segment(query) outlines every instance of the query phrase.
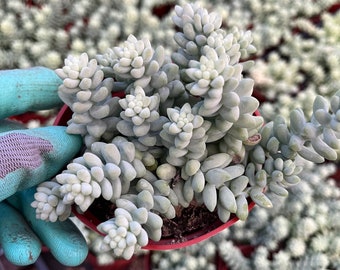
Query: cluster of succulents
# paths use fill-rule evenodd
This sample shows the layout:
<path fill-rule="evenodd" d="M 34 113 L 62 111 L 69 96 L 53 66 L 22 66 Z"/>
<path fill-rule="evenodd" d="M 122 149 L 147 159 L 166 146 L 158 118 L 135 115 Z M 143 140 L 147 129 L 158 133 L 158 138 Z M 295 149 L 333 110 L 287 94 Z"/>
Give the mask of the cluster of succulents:
<path fill-rule="evenodd" d="M 62 1 L 48 0 L 44 1 L 36 0 L 25 1 L 15 0 L 10 2 L 3 0 L 0 3 L 2 8 L 0 15 L 0 34 L 1 40 L 0 47 L 0 68 L 22 68 L 30 66 L 42 65 L 52 68 L 59 67 L 65 57 L 70 54 L 79 54 L 85 51 L 92 57 L 109 48 L 114 44 L 126 39 L 130 34 L 149 39 L 155 44 L 161 44 L 172 49 L 175 44 L 172 37 L 175 32 L 173 28 L 169 27 L 171 20 L 167 11 L 176 4 L 183 4 L 189 1 L 162 0 L 142 1 L 131 0 L 122 2 L 117 0 L 111 1 Z M 295 28 L 295 21 L 317 15 L 333 5 L 337 0 L 317 1 L 284 1 L 280 2 L 264 1 L 216 1 L 200 1 L 205 8 L 220 10 L 223 22 L 231 28 L 235 26 L 243 30 L 252 28 L 254 43 L 260 54 L 268 48 L 279 44 L 283 38 L 287 38 L 288 30 Z M 157 7 L 165 6 L 166 12 L 157 12 Z M 328 28 L 327 33 L 335 33 Z"/>
<path fill-rule="evenodd" d="M 213 242 L 209 240 L 205 240 L 199 244 L 187 247 L 180 250 L 164 251 L 159 251 L 151 253 L 151 259 L 152 269 L 163 270 L 167 269 L 190 270 L 215 270 L 216 268 L 215 261 L 216 257 L 217 247 Z"/>
<path fill-rule="evenodd" d="M 250 76 L 255 80 L 257 89 L 261 91 L 265 95 L 268 100 L 273 100 L 279 95 L 286 95 L 288 96 L 297 94 L 300 90 L 298 85 L 302 83 L 304 78 L 299 71 L 299 61 L 295 58 L 289 61 L 282 59 L 278 53 L 274 51 L 268 55 L 267 61 L 262 59 L 258 59 L 255 63 L 254 67 L 250 71 Z"/>
<path fill-rule="evenodd" d="M 64 58 L 71 54 L 79 54 L 85 51 L 92 57 L 108 48 L 113 44 L 125 39 L 133 33 L 147 37 L 161 43 L 168 39 L 166 33 L 155 30 L 163 27 L 164 22 L 153 12 L 154 8 L 161 4 L 171 4 L 175 1 L 148 1 L 142 2 L 134 0 L 124 1 L 76 1 L 57 1 L 53 0 L 43 1 L 37 0 L 27 1 L 15 0 L 10 2 L 2 0 L 0 4 L 2 8 L 0 12 L 0 35 L 1 39 L 0 46 L 0 68 L 24 68 L 32 66 L 42 65 L 53 69 L 61 66 Z M 170 28 L 168 34 L 173 34 Z"/>
<path fill-rule="evenodd" d="M 308 179 L 291 188 L 289 195 L 286 199 L 274 199 L 275 203 L 272 209 L 255 208 L 250 214 L 246 222 L 235 225 L 214 239 L 222 258 L 230 269 L 337 269 L 340 264 L 339 258 L 340 250 L 338 231 L 339 231 L 339 202 L 340 190 L 332 176 L 336 170 L 335 164 L 317 165 L 302 160 L 305 169 L 298 175 L 302 178 Z M 231 255 L 238 249 L 237 245 L 253 245 L 253 250 L 249 257 L 242 255 L 237 259 Z M 245 267 L 236 267 L 241 265 Z"/>
<path fill-rule="evenodd" d="M 258 207 L 254 208 L 245 222 L 239 222 L 215 236 L 194 246 L 185 248 L 180 251 L 159 251 L 152 253 L 152 269 L 189 269 L 193 266 L 197 269 L 220 269 L 216 261 L 216 252 L 225 265 L 221 269 L 283 269 L 337 269 L 339 265 L 339 237 L 337 233 L 339 229 L 339 202 L 340 190 L 332 176 L 336 170 L 335 164 L 317 165 L 310 162 L 299 160 L 304 165 L 304 170 L 298 175 L 302 178 L 309 179 L 309 181 L 302 181 L 291 189 L 289 194 L 286 198 L 273 196 L 273 194 L 268 195 L 275 202 L 273 208 L 269 209 Z"/>
<path fill-rule="evenodd" d="M 235 159 L 239 162 L 244 159 L 245 149 L 243 141 L 249 144 L 249 137 L 255 135 L 262 124 L 262 117 L 252 116 L 259 103 L 251 97 L 252 83 L 241 77 L 242 65 L 238 63 L 242 51 L 253 50 L 249 42 L 242 42 L 243 47 L 238 45 L 238 40 L 243 41 L 241 34 L 235 37 L 221 29 L 221 22 L 215 14 L 210 16 L 206 10 L 194 5 L 185 5 L 184 8 L 176 7 L 178 16 L 174 19 L 178 25 L 183 27 L 182 39 L 177 38 L 181 47 L 171 56 L 183 65 L 185 59 L 189 66 L 181 66 L 168 60 L 161 46 L 154 51 L 149 42 L 131 36 L 120 46 L 109 50 L 107 54 L 98 57 L 102 66 L 98 65 L 95 59 L 89 61 L 86 53 L 77 58 L 70 56 L 65 60 L 65 66 L 55 72 L 64 80 L 59 89 L 60 98 L 74 111 L 67 132 L 82 135 L 87 148 L 82 157 L 76 159 L 52 182 L 60 185 L 61 201 L 68 206 L 72 204 L 78 205 L 81 211 L 86 211 L 93 201 L 100 196 L 115 203 L 118 210 L 122 199 L 130 202 L 122 211 L 132 212 L 131 203 L 143 216 L 132 214 L 128 217 L 128 221 L 138 221 L 147 232 L 149 238 L 158 241 L 161 236 L 162 220 L 159 215 L 172 219 L 175 215 L 175 206 L 188 207 L 195 197 L 203 202 L 211 212 L 218 206 L 221 220 L 228 221 L 231 211 L 244 220 L 246 217 L 248 204 L 244 193 L 247 183 L 243 178 L 241 186 L 235 179 L 243 175 L 244 167 L 239 164 L 228 166 Z M 196 61 L 198 73 L 189 65 L 195 60 L 187 61 L 191 57 L 180 50 L 187 48 L 185 35 L 199 36 L 196 46 L 203 63 Z M 234 157 L 235 148 L 228 153 L 221 153 L 212 147 L 219 140 L 226 150 L 229 143 L 237 141 L 241 156 Z M 129 244 L 116 244 L 120 249 L 117 254 L 129 259 L 138 243 L 129 240 Z M 197 32 L 187 32 L 182 22 L 187 15 L 198 18 L 196 24 Z M 48 201 L 41 193 L 43 189 L 38 190 L 34 204 L 40 212 L 47 207 Z M 111 91 L 115 86 L 124 87 L 126 92 L 125 98 L 111 97 Z M 215 67 L 207 66 L 204 60 L 211 56 L 213 61 L 217 61 L 216 51 L 225 59 Z M 108 227 L 117 226 L 121 211 L 117 211 L 112 226 L 98 225 L 108 234 Z M 51 221 L 55 220 L 55 216 L 49 218 L 45 213 L 37 216 Z M 218 203 L 218 189 L 222 194 L 227 195 Z M 191 74 L 204 74 L 204 78 L 192 78 Z M 224 84 L 228 87 L 226 97 L 222 98 Z M 242 136 L 238 138 L 237 129 L 242 129 Z M 55 210 L 50 213 L 60 213 L 63 219 L 65 214 Z M 124 233 L 121 237 L 127 241 L 128 234 Z M 141 240 L 140 246 L 146 245 L 147 241 Z M 230 182 L 231 188 L 225 186 L 224 182 Z M 110 233 L 110 238 L 117 238 L 116 234 Z M 115 244 L 110 244 L 112 249 L 118 250 Z M 54 201 L 50 208 L 59 206 Z M 169 96 L 173 97 L 171 103 L 167 102 Z M 178 182 L 171 188 L 176 177 Z M 125 253 L 123 247 L 130 246 Z M 195 90 L 203 93 L 197 96 Z M 192 22 L 189 27 L 194 30 Z M 233 112 L 230 118 L 228 111 Z M 186 91 L 186 87 L 192 90 Z M 235 192 L 237 199 L 231 190 Z"/>
<path fill-rule="evenodd" d="M 299 28 L 310 29 L 316 29 L 309 23 L 309 19 L 313 19 L 321 14 L 334 5 L 338 3 L 336 0 L 318 1 L 309 0 L 305 1 L 295 1 L 291 0 L 285 1 L 278 1 L 274 2 L 269 0 L 261 1 L 263 0 L 247 0 L 235 2 L 233 1 L 217 1 L 202 1 L 207 8 L 215 8 L 222 11 L 223 22 L 230 27 L 236 27 L 240 29 L 251 29 L 254 40 L 254 44 L 257 49 L 257 55 L 261 56 L 271 49 L 276 48 L 290 39 L 293 33 Z"/>
<path fill-rule="evenodd" d="M 301 18 L 291 23 L 292 27 L 278 45 L 270 49 L 255 61 L 255 65 L 250 72 L 252 77 L 255 81 L 256 89 L 263 94 L 268 103 L 264 103 L 261 109 L 262 116 L 267 120 L 272 119 L 274 115 L 280 114 L 287 119 L 289 116 L 289 112 L 294 106 L 298 106 L 302 108 L 306 115 L 310 115 L 312 111 L 311 102 L 316 95 L 322 95 L 329 98 L 339 89 L 339 60 L 338 62 L 339 43 L 334 42 L 339 36 L 336 21 L 339 16 L 339 11 L 329 12 L 325 11 L 311 17 Z"/>
<path fill-rule="evenodd" d="M 25 67 L 39 65 L 59 69 L 63 59 L 72 54 L 63 68 L 55 72 L 65 80 L 58 94 L 74 111 L 68 127 L 68 132 L 82 134 L 88 152 L 93 152 L 91 144 L 101 141 L 113 148 L 116 144 L 124 162 L 128 159 L 126 149 L 119 148 L 114 138 L 127 137 L 130 152 L 134 146 L 133 171 L 137 176 L 128 182 L 124 173 L 108 177 L 113 167 L 116 174 L 124 165 L 106 160 L 100 151 L 94 152 L 103 165 L 86 164 L 84 160 L 91 160 L 89 153 L 73 161 L 60 178 L 38 186 L 35 205 L 39 218 L 52 221 L 68 218 L 72 203 L 85 210 L 97 196 L 104 196 L 119 204 L 125 195 L 135 206 L 126 207 L 131 214 L 117 215 L 128 232 L 128 224 L 137 218 L 145 230 L 146 223 L 131 213 L 142 205 L 151 213 L 172 217 L 161 205 L 176 207 L 177 203 L 184 207 L 192 200 L 204 203 L 207 208 L 216 210 L 222 222 L 228 220 L 230 213 L 236 213 L 241 220 L 247 218 L 252 229 L 233 227 L 235 235 L 246 235 L 256 243 L 257 236 L 278 237 L 261 243 L 251 263 L 243 258 L 231 242 L 219 244 L 230 267 L 233 260 L 235 269 L 257 265 L 259 269 L 284 267 L 294 262 L 295 269 L 315 265 L 336 268 L 336 241 L 332 245 L 332 249 L 317 253 L 309 247 L 323 248 L 334 235 L 322 235 L 311 242 L 308 238 L 298 237 L 283 251 L 274 255 L 274 261 L 269 263 L 268 258 L 277 242 L 288 237 L 288 227 L 306 223 L 315 228 L 308 218 L 297 216 L 293 225 L 280 215 L 271 222 L 264 208 L 256 208 L 248 216 L 245 199 L 249 196 L 260 205 L 267 207 L 278 204 L 272 193 L 282 196 L 289 196 L 286 188 L 302 179 L 308 179 L 312 177 L 291 161 L 300 155 L 321 163 L 324 155 L 332 159 L 336 158 L 338 145 L 337 112 L 339 81 L 339 12 L 332 14 L 326 12 L 337 0 L 315 1 L 248 1 L 200 1 L 203 7 L 220 11 L 221 18 L 212 15 L 204 29 L 197 25 L 198 16 L 194 14 L 194 22 L 186 24 L 192 13 L 173 11 L 159 18 L 153 9 L 161 4 L 170 7 L 179 2 L 184 5 L 185 1 L 162 0 L 148 1 L 0 1 L 0 68 Z M 261 105 L 260 111 L 266 122 L 273 120 L 277 114 L 284 116 L 262 128 L 259 121 L 246 131 L 238 124 L 248 123 L 248 118 L 263 120 L 252 115 L 259 105 L 251 96 L 254 82 L 242 77 L 246 70 L 255 83 L 255 89 L 260 91 L 269 102 Z M 295 209 L 300 213 L 302 198 L 306 209 L 310 203 L 310 190 L 303 182 L 290 190 L 291 195 L 284 210 Z M 155 256 L 164 256 L 161 264 L 166 266 L 180 264 L 184 267 L 205 265 L 193 260 L 188 265 L 175 254 L 172 261 L 169 253 Z M 98 240 L 96 249 L 108 257 L 108 246 L 120 243 L 107 236 L 106 243 Z M 191 132 L 183 131 L 182 121 L 193 118 L 197 119 Z M 327 98 L 335 95 L 329 105 L 320 97 L 313 108 L 313 101 L 319 93 Z M 228 98 L 220 99 L 218 87 L 229 89 Z M 328 220 L 321 208 L 312 218 Z M 138 187 L 148 190 L 141 195 L 146 201 L 137 201 Z M 115 220 L 111 220 L 104 230 L 116 231 Z M 198 253 L 205 243 L 187 251 L 186 255 Z M 111 93 L 125 91 L 125 97 L 111 97 Z M 228 35 L 219 29 L 220 20 L 228 29 Z M 324 183 L 315 181 L 312 190 L 323 187 Z M 320 196 L 320 204 L 334 204 Z M 176 13 L 176 17 L 174 29 L 170 16 Z M 206 34 L 208 48 L 201 44 Z M 292 203 L 288 203 L 297 191 L 297 199 Z M 246 61 L 249 56 L 254 60 L 254 66 Z M 225 51 L 215 49 L 222 43 Z M 257 132 L 262 134 L 261 142 L 257 140 Z M 174 181 L 180 176 L 181 180 L 173 187 Z M 234 49 L 226 50 L 229 41 Z M 290 113 L 296 106 L 303 109 Z M 206 10 L 199 14 L 208 18 Z M 245 141 L 246 136 L 256 141 Z M 117 254 L 123 254 L 122 249 L 117 249 Z M 240 85 L 239 89 L 233 87 L 233 83 Z M 119 186 L 125 186 L 125 191 L 120 190 Z M 322 233 L 330 228 L 322 227 Z M 325 195 L 330 190 L 324 187 Z M 218 111 L 209 116 L 213 109 Z M 124 254 L 131 255 L 132 249 Z M 326 260 L 324 254 L 330 254 Z M 199 38 L 191 39 L 198 34 Z"/>
<path fill-rule="evenodd" d="M 251 70 L 251 76 L 254 80 L 256 89 L 266 96 L 270 103 L 260 108 L 262 115 L 267 122 L 277 113 L 289 118 L 289 111 L 299 105 L 308 116 L 311 110 L 312 96 L 319 94 L 331 96 L 339 89 L 339 71 L 338 51 L 339 29 L 337 21 L 339 16 L 331 8 L 338 4 L 336 0 L 318 1 L 286 1 L 274 2 L 269 0 L 263 1 L 217 1 L 199 1 L 206 8 L 220 10 L 222 23 L 230 29 L 236 28 L 242 31 L 251 30 L 254 44 L 257 49 L 254 67 Z M 127 39 L 130 34 L 150 40 L 154 45 L 162 45 L 167 52 L 176 49 L 176 43 L 172 37 L 176 31 L 172 25 L 171 18 L 172 12 L 168 12 L 177 3 L 183 4 L 188 1 L 159 0 L 147 1 L 93 1 L 89 3 L 85 1 L 16 1 L 1 1 L 0 24 L 0 68 L 22 68 L 31 66 L 42 65 L 52 68 L 58 68 L 69 54 L 78 55 L 86 51 L 91 58 L 118 43 Z M 163 12 L 158 11 L 157 7 L 163 7 Z M 294 101 L 290 96 L 294 93 Z"/>
<path fill-rule="evenodd" d="M 262 269 L 337 269 L 340 263 L 339 258 L 340 251 L 338 231 L 339 231 L 339 202 L 340 190 L 332 176 L 338 168 L 333 164 L 317 165 L 310 162 L 299 160 L 303 164 L 304 169 L 299 176 L 310 181 L 303 181 L 291 188 L 289 194 L 286 198 L 273 196 L 273 194 L 267 195 L 275 202 L 273 208 L 269 209 L 258 207 L 254 208 L 245 222 L 240 222 L 209 239 L 191 246 L 179 250 L 163 251 L 152 251 L 151 256 L 151 269 L 220 269 L 216 261 L 216 253 L 225 265 L 221 269 Z M 101 251 L 99 247 L 103 240 L 95 233 L 83 228 L 88 235 L 90 245 L 102 264 L 114 262 L 114 257 L 109 253 Z M 78 226 L 83 227 L 84 225 L 78 222 Z"/>
<path fill-rule="evenodd" d="M 148 243 L 148 238 L 158 242 L 162 235 L 163 217 L 171 219 L 176 215 L 175 207 L 189 207 L 193 202 L 204 205 L 210 212 L 216 212 L 221 221 L 226 222 L 233 213 L 242 221 L 248 218 L 248 197 L 261 207 L 270 208 L 273 204 L 269 194 L 275 194 L 284 198 L 288 195 L 287 188 L 298 183 L 302 167 L 294 162 L 297 156 L 319 163 L 325 159 L 336 160 L 339 147 L 339 120 L 340 94 L 336 93 L 329 102 L 321 97 L 315 98 L 311 120 L 307 120 L 301 109 L 295 109 L 290 114 L 290 124 L 281 116 L 264 125 L 262 117 L 255 114 L 260 102 L 252 96 L 254 81 L 243 74 L 251 68 L 253 62 L 246 60 L 255 53 L 251 32 L 233 29 L 230 33 L 222 28 L 222 17 L 196 4 L 186 4 L 175 7 L 173 21 L 179 31 L 172 36 L 177 45 L 170 53 L 162 46 L 153 47 L 147 38 L 138 39 L 131 34 L 125 41 L 90 60 L 86 53 L 76 56 L 67 56 L 64 67 L 55 71 L 64 80 L 59 89 L 60 98 L 74 111 L 66 132 L 84 137 L 85 152 L 69 164 L 66 169 L 49 182 L 42 184 L 38 189 L 32 206 L 37 208 L 37 217 L 46 220 L 64 219 L 70 212 L 71 205 L 76 205 L 79 211 L 84 212 L 100 196 L 114 204 L 117 208 L 112 218 L 97 227 L 105 236 L 102 246 L 104 250 L 112 249 L 115 255 L 130 259 L 134 252 Z M 123 91 L 125 96 L 118 96 Z"/>
<path fill-rule="evenodd" d="M 95 59 L 89 61 L 88 56 L 85 52 L 78 57 L 69 56 L 65 61 L 65 66 L 61 69 L 57 69 L 56 73 L 64 80 L 63 84 L 59 89 L 59 96 L 65 103 L 69 105 L 74 113 L 68 127 L 68 132 L 84 135 L 85 145 L 90 146 L 94 141 L 99 141 L 101 137 L 113 137 L 110 127 L 114 125 L 117 120 L 115 117 L 118 99 L 111 99 L 111 93 L 113 86 L 113 78 L 104 78 L 104 72 L 99 68 Z"/>

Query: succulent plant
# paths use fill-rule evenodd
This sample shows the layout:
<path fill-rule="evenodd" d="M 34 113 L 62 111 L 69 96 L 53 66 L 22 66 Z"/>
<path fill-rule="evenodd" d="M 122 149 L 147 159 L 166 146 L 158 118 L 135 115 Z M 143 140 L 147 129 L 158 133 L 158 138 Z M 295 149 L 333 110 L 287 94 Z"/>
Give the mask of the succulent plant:
<path fill-rule="evenodd" d="M 180 250 L 162 251 L 153 252 L 151 255 L 152 269 L 157 269 L 161 270 L 170 269 L 176 269 L 201 270 L 205 269 L 210 270 L 216 270 L 215 261 L 217 247 L 211 240 L 206 240 L 193 246 L 186 247 Z"/>
<path fill-rule="evenodd" d="M 303 179 L 308 179 L 308 181 L 302 181 L 290 189 L 288 197 L 279 197 L 269 191 L 268 195 L 273 201 L 273 208 L 269 209 L 258 207 L 253 208 L 245 222 L 238 222 L 233 226 L 226 229 L 210 239 L 184 249 L 171 251 L 158 251 L 152 253 L 152 269 L 188 269 L 191 265 L 199 269 L 280 269 L 284 270 L 293 269 L 337 269 L 339 265 L 338 233 L 339 227 L 339 187 L 335 185 L 338 179 L 332 177 L 338 168 L 333 164 L 323 164 L 319 165 L 299 159 L 298 161 L 305 169 L 298 175 Z M 216 263 L 216 252 L 222 261 Z M 187 263 L 186 258 L 190 258 Z"/>
<path fill-rule="evenodd" d="M 284 199 L 268 194 L 275 202 L 273 209 L 256 208 L 251 212 L 246 222 L 235 225 L 213 239 L 217 246 L 221 256 L 230 269 L 337 269 L 339 265 L 339 238 L 337 234 L 339 227 L 339 202 L 340 190 L 332 176 L 337 169 L 334 164 L 325 164 L 319 165 L 299 159 L 305 168 L 298 176 L 309 181 L 303 181 L 291 188 L 288 196 Z M 249 257 L 242 256 L 237 260 L 238 264 L 234 265 L 230 263 L 235 261 L 234 253 L 238 250 L 237 245 L 248 245 L 252 245 L 254 250 Z M 239 267 L 242 261 L 245 267 Z"/>
<path fill-rule="evenodd" d="M 233 213 L 242 221 L 248 218 L 248 197 L 261 207 L 272 208 L 272 201 L 266 194 L 266 190 L 282 197 L 288 196 L 287 188 L 299 182 L 302 167 L 294 161 L 299 156 L 317 163 L 338 159 L 340 128 L 339 124 L 340 92 L 335 93 L 330 101 L 320 96 L 315 99 L 311 119 L 307 120 L 301 109 L 291 110 L 289 124 L 281 115 L 265 125 L 263 118 L 256 113 L 260 102 L 252 96 L 254 81 L 244 76 L 254 63 L 246 59 L 255 52 L 251 32 L 234 29 L 229 32 L 222 28 L 222 17 L 196 4 L 176 5 L 173 21 L 178 30 L 173 37 L 177 45 L 170 53 L 162 46 L 153 47 L 148 39 L 129 35 L 126 41 L 91 60 L 86 53 L 76 56 L 67 56 L 64 67 L 55 71 L 64 80 L 59 89 L 60 98 L 73 110 L 73 115 L 68 124 L 67 132 L 82 135 L 86 149 L 82 155 L 71 162 L 64 171 L 48 182 L 39 187 L 32 206 L 37 208 L 37 218 L 54 221 L 58 218 L 62 220 L 69 214 L 71 205 L 76 205 L 79 211 L 84 212 L 100 196 L 111 202 L 117 207 L 113 218 L 99 225 L 98 229 L 106 235 L 103 244 L 103 250 L 113 249 L 114 254 L 129 259 L 135 251 L 147 244 L 149 238 L 157 242 L 162 236 L 163 216 L 171 220 L 176 214 L 176 207 L 187 207 L 194 202 L 203 205 L 211 212 L 215 211 L 221 221 L 226 222 Z M 124 97 L 117 96 L 120 91 L 124 91 Z"/>
<path fill-rule="evenodd" d="M 290 189 L 288 197 L 279 197 L 268 190 L 268 195 L 273 202 L 273 208 L 269 209 L 258 207 L 253 208 L 245 222 L 238 222 L 233 226 L 226 229 L 210 239 L 178 251 L 158 251 L 152 253 L 152 269 L 177 269 L 181 267 L 189 267 L 185 264 L 186 258 L 197 258 L 189 265 L 195 265 L 196 269 L 204 269 L 209 267 L 213 269 L 280 269 L 284 270 L 291 269 L 337 269 L 339 265 L 339 250 L 337 233 L 339 229 L 339 187 L 335 185 L 338 179 L 332 177 L 338 168 L 333 164 L 324 164 L 318 165 L 298 158 L 298 162 L 305 168 L 299 175 L 302 179 L 308 179 L 308 181 L 302 181 Z M 216 264 L 216 253 L 208 250 L 215 250 L 222 261 L 223 266 Z M 209 261 L 202 267 L 200 261 Z"/>

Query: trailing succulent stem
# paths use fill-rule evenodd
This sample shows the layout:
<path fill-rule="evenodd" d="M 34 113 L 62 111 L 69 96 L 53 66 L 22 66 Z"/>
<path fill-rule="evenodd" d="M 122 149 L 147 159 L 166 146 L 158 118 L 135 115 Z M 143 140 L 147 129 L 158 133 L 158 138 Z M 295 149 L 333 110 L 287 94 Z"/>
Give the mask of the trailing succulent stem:
<path fill-rule="evenodd" d="M 221 28 L 222 21 L 218 13 L 211 13 L 195 4 L 187 4 L 182 7 L 176 6 L 173 21 L 179 31 L 173 36 L 178 48 L 168 55 L 162 45 L 154 49 L 147 39 L 139 40 L 131 34 L 125 42 L 90 60 L 86 53 L 65 59 L 65 66 L 55 72 L 64 80 L 59 89 L 60 98 L 73 110 L 73 115 L 68 124 L 67 132 L 83 136 L 86 149 L 82 156 L 75 159 L 54 180 L 39 187 L 32 206 L 36 208 L 38 218 L 52 221 L 65 219 L 70 213 L 70 205 L 76 205 L 79 211 L 84 212 L 100 196 L 117 206 L 113 218 L 97 226 L 99 230 L 105 234 L 103 250 L 113 249 L 115 255 L 129 259 L 136 250 L 146 245 L 149 238 L 157 242 L 162 236 L 163 217 L 171 219 L 176 215 L 175 207 L 187 207 L 193 202 L 205 205 L 209 211 L 215 212 L 224 223 L 234 214 L 243 221 L 248 217 L 248 197 L 262 207 L 272 207 L 272 202 L 264 193 L 269 190 L 279 196 L 288 196 L 286 188 L 300 181 L 297 175 L 302 169 L 295 164 L 295 157 L 299 155 L 314 162 L 336 159 L 339 147 L 340 93 L 335 94 L 330 103 L 320 96 L 315 100 L 312 120 L 308 123 L 300 109 L 292 111 L 289 125 L 279 116 L 272 122 L 265 124 L 262 117 L 255 114 L 260 102 L 252 96 L 254 81 L 244 77 L 244 73 L 253 63 L 244 59 L 255 52 L 250 32 L 226 31 Z M 124 97 L 118 97 L 117 92 L 124 91 Z"/>

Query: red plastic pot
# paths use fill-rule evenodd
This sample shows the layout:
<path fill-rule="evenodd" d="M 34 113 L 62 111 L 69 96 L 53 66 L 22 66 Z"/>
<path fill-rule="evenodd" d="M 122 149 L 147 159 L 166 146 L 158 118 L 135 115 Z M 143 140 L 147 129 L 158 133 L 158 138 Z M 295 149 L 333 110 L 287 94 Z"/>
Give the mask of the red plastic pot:
<path fill-rule="evenodd" d="M 150 250 L 164 250 L 177 249 L 192 245 L 198 243 L 211 237 L 217 234 L 223 230 L 231 226 L 239 220 L 234 214 L 226 223 L 223 223 L 219 220 L 212 224 L 198 231 L 185 235 L 185 242 L 178 242 L 176 239 L 163 237 L 160 241 L 155 241 L 149 240 L 149 244 L 142 248 Z M 89 228 L 101 234 L 97 229 L 97 226 L 102 222 L 92 213 L 89 210 L 84 213 L 79 213 L 74 207 L 73 212 L 78 218 L 81 221 Z M 59 125 L 63 126 L 67 125 L 67 121 L 72 118 L 72 112 L 68 106 L 64 105 L 59 112 L 55 120 L 54 125 Z M 248 211 L 251 211 L 255 205 L 255 202 L 250 202 L 248 207 Z"/>

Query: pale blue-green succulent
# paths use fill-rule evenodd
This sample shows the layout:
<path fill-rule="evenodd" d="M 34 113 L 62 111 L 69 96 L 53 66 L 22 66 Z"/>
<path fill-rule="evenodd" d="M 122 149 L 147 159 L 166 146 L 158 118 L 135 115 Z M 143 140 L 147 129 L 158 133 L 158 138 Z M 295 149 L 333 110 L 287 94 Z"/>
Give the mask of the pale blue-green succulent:
<path fill-rule="evenodd" d="M 222 235 L 217 236 L 212 240 L 220 247 L 220 243 L 229 242 L 229 248 L 219 248 L 219 251 L 226 264 L 232 269 L 244 269 L 233 264 L 234 260 L 233 254 L 238 250 L 236 245 L 252 245 L 254 250 L 250 257 L 240 256 L 239 261 L 246 265 L 245 269 L 337 269 L 339 265 L 339 238 L 338 234 L 339 228 L 339 200 L 340 190 L 332 176 L 337 168 L 332 164 L 317 165 L 310 162 L 303 161 L 299 159 L 299 163 L 305 167 L 298 176 L 309 181 L 303 181 L 291 188 L 287 198 L 274 197 L 272 191 L 267 195 L 275 202 L 272 209 L 256 208 L 251 212 L 246 222 L 231 227 Z"/>
<path fill-rule="evenodd" d="M 163 251 L 156 251 L 151 254 L 152 269 L 156 269 L 163 270 L 172 269 L 205 270 L 215 270 L 216 268 L 215 262 L 216 258 L 216 253 L 217 247 L 213 242 L 209 241 L 203 241 L 203 242 L 179 250 Z"/>
<path fill-rule="evenodd" d="M 311 121 L 307 120 L 301 110 L 297 109 L 291 112 L 289 126 L 280 115 L 272 122 L 265 124 L 263 118 L 256 113 L 260 102 L 253 95 L 254 80 L 245 77 L 245 73 L 253 63 L 244 59 L 255 52 L 251 32 L 234 30 L 228 32 L 221 28 L 223 19 L 216 13 L 211 13 L 197 4 L 176 5 L 173 20 L 179 31 L 173 36 L 177 46 L 168 55 L 166 49 L 159 45 L 155 50 L 148 39 L 129 35 L 126 41 L 91 60 L 86 53 L 65 58 L 65 67 L 55 70 L 64 82 L 59 88 L 60 98 L 74 111 L 66 132 L 83 136 L 86 149 L 82 156 L 75 159 L 50 183 L 39 187 L 33 207 L 37 208 L 37 217 L 46 220 L 64 219 L 69 214 L 71 205 L 76 205 L 79 211 L 84 212 L 100 196 L 116 205 L 115 216 L 97 227 L 105 235 L 103 250 L 113 249 L 115 255 L 129 259 L 135 251 L 147 244 L 149 238 L 155 241 L 160 240 L 162 235 L 163 217 L 170 219 L 176 217 L 176 207 L 188 207 L 194 203 L 203 205 L 211 212 L 215 211 L 222 222 L 227 222 L 233 213 L 242 221 L 248 218 L 248 197 L 261 207 L 272 208 L 272 200 L 265 194 L 267 190 L 281 197 L 288 196 L 287 188 L 298 183 L 301 169 L 294 161 L 298 155 L 315 162 L 322 162 L 326 159 L 337 160 L 339 147 L 339 123 L 340 93 L 335 94 L 329 102 L 320 96 L 315 99 Z M 117 92 L 124 90 L 125 97 L 118 97 Z"/>

